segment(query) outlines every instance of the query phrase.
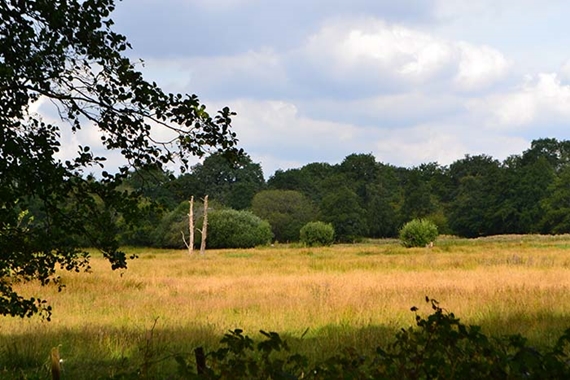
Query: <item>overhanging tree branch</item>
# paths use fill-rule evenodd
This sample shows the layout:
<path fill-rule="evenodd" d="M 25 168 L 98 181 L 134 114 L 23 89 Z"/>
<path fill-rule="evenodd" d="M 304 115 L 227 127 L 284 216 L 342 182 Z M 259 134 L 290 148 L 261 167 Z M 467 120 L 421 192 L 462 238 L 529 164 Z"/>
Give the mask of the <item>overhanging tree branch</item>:
<path fill-rule="evenodd" d="M 138 221 L 138 194 L 121 191 L 120 184 L 132 168 L 159 167 L 179 160 L 181 171 L 187 169 L 189 156 L 202 156 L 211 150 L 235 158 L 242 154 L 231 126 L 233 112 L 226 107 L 211 117 L 196 95 L 167 94 L 153 82 L 147 82 L 124 52 L 131 47 L 126 38 L 111 29 L 113 22 L 109 17 L 115 6 L 114 0 L 11 0 L 0 3 L 0 141 L 0 271 L 0 276 L 11 275 L 27 281 L 36 280 L 43 284 L 58 282 L 55 269 L 82 270 L 88 268 L 88 255 L 80 247 L 85 244 L 98 247 L 109 260 L 114 269 L 126 267 L 126 254 L 119 249 L 117 239 L 117 221 L 119 217 L 128 225 Z M 93 125 L 100 130 L 103 147 L 119 151 L 127 162 L 114 175 L 103 171 L 101 180 L 81 177 L 83 170 L 92 165 L 104 166 L 104 158 L 94 156 L 89 146 L 80 147 L 77 156 L 72 160 L 61 162 L 56 155 L 60 147 L 60 130 L 70 128 L 73 132 Z M 0 315 L 29 316 L 43 310 L 49 315 L 51 309 L 40 299 L 22 297 L 14 291 L 11 280 L 0 283 Z M 44 97 L 55 103 L 64 124 L 47 124 L 37 115 L 30 112 L 30 104 Z M 150 135 L 153 128 L 167 129 L 174 134 L 163 142 Z M 18 222 L 21 213 L 27 211 L 36 217 L 25 229 Z"/>

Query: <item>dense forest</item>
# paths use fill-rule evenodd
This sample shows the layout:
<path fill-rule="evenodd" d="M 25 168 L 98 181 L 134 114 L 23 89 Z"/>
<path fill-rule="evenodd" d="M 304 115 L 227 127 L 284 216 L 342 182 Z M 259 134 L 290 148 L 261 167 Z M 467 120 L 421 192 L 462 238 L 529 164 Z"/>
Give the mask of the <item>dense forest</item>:
<path fill-rule="evenodd" d="M 378 162 L 372 154 L 350 154 L 340 164 L 312 163 L 296 169 L 278 170 L 265 181 L 261 166 L 246 155 L 236 164 L 231 164 L 219 155 L 212 155 L 186 173 L 176 177 L 166 171 L 144 170 L 132 173 L 123 186 L 128 190 L 142 191 L 149 204 L 156 203 L 160 207 L 148 207 L 136 229 L 120 230 L 120 216 L 117 220 L 123 244 L 165 247 L 185 247 L 181 235 L 187 222 L 188 200 L 192 195 L 197 199 L 209 195 L 211 209 L 249 210 L 271 224 L 275 240 L 281 242 L 297 241 L 299 230 L 306 222 L 318 220 L 330 223 L 335 227 L 337 242 L 350 242 L 365 238 L 394 237 L 403 224 L 414 218 L 426 218 L 435 222 L 441 233 L 470 237 L 504 234 L 523 234 L 532 233 L 555 234 L 570 232 L 570 142 L 553 139 L 534 140 L 530 148 L 519 155 L 510 156 L 502 162 L 487 155 L 466 156 L 445 167 L 436 163 L 426 163 L 416 167 L 404 168 Z"/>

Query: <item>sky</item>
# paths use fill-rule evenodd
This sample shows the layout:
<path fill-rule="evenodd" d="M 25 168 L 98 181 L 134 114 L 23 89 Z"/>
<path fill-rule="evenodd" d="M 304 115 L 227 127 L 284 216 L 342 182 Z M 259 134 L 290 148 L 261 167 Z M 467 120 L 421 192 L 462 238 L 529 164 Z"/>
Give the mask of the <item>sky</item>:
<path fill-rule="evenodd" d="M 233 125 L 241 146 L 255 162 L 260 163 L 267 179 L 278 169 L 296 168 L 312 162 L 338 163 L 351 153 L 373 154 L 379 162 L 409 168 L 429 161 L 447 165 L 467 155 L 486 154 L 501 160 L 529 149 L 532 139 L 545 138 L 570 139 L 570 22 L 570 2 L 553 0 L 287 0 L 123 0 L 112 15 L 116 31 L 126 35 L 133 47 L 129 57 L 145 60 L 143 71 L 147 80 L 156 82 L 169 92 L 197 94 L 211 113 L 227 105 L 237 113 Z M 76 143 L 86 139 L 97 139 L 96 133 L 72 137 Z"/>

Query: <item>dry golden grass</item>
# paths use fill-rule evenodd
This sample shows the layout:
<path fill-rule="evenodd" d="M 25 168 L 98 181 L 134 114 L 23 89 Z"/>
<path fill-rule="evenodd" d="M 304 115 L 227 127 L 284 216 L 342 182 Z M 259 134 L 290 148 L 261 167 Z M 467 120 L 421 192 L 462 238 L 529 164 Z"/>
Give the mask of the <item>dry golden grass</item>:
<path fill-rule="evenodd" d="M 269 247 L 264 249 L 209 251 L 205 256 L 189 256 L 183 251 L 135 250 L 141 257 L 129 263 L 129 269 L 123 273 L 113 272 L 102 258 L 97 256 L 92 259 L 93 274 L 61 273 L 66 289 L 59 294 L 55 288 L 42 288 L 29 284 L 22 286 L 21 291 L 47 299 L 54 308 L 53 322 L 4 318 L 1 326 L 0 347 L 9 347 L 21 355 L 31 354 L 22 351 L 62 345 L 62 356 L 88 357 L 92 355 L 118 360 L 138 355 L 147 342 L 148 332 L 157 320 L 153 344 L 172 349 L 185 347 L 189 350 L 197 345 L 213 346 L 227 329 L 240 328 L 253 335 L 260 329 L 276 331 L 298 337 L 308 328 L 306 339 L 315 338 L 314 352 L 339 346 L 369 346 L 390 341 L 398 328 L 412 325 L 415 317 L 409 310 L 412 305 L 421 306 L 425 295 L 436 299 L 467 323 L 482 325 L 491 334 L 521 333 L 538 344 L 551 344 L 570 323 L 570 237 L 514 237 L 472 240 L 443 239 L 432 249 L 403 249 L 395 242 L 314 248 Z M 78 346 L 89 347 L 85 353 Z M 18 346 L 27 342 L 28 348 Z"/>

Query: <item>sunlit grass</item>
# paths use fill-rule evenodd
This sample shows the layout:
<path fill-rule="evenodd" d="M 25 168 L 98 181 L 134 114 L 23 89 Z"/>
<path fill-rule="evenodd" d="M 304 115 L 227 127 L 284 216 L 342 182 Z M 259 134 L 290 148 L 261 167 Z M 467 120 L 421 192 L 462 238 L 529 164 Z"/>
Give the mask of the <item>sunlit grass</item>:
<path fill-rule="evenodd" d="M 61 273 L 66 289 L 60 293 L 53 287 L 42 288 L 32 284 L 22 285 L 21 291 L 47 299 L 55 310 L 51 322 L 4 318 L 0 328 L 0 370 L 21 361 L 33 368 L 43 365 L 50 348 L 61 344 L 62 356 L 68 360 L 67 372 L 89 367 L 99 368 L 107 377 L 126 366 L 137 366 L 150 351 L 164 355 L 174 352 L 191 352 L 198 344 L 213 348 L 226 330 L 240 328 L 254 336 L 259 329 L 277 331 L 287 335 L 294 341 L 305 332 L 303 349 L 315 358 L 341 346 L 372 347 L 391 341 L 395 330 L 414 324 L 414 315 L 409 310 L 412 305 L 421 305 L 426 295 L 440 301 L 443 307 L 455 313 L 466 323 L 482 325 L 485 331 L 493 335 L 521 333 L 537 345 L 551 345 L 564 329 L 570 327 L 570 236 L 504 236 L 484 239 L 466 240 L 446 238 L 440 240 L 434 248 L 404 249 L 394 241 L 367 242 L 363 244 L 315 248 L 278 246 L 246 250 L 209 251 L 204 255 L 188 256 L 186 251 L 167 251 L 144 249 L 128 250 L 139 255 L 124 272 L 113 272 L 107 262 L 94 252 L 91 274 Z"/>

